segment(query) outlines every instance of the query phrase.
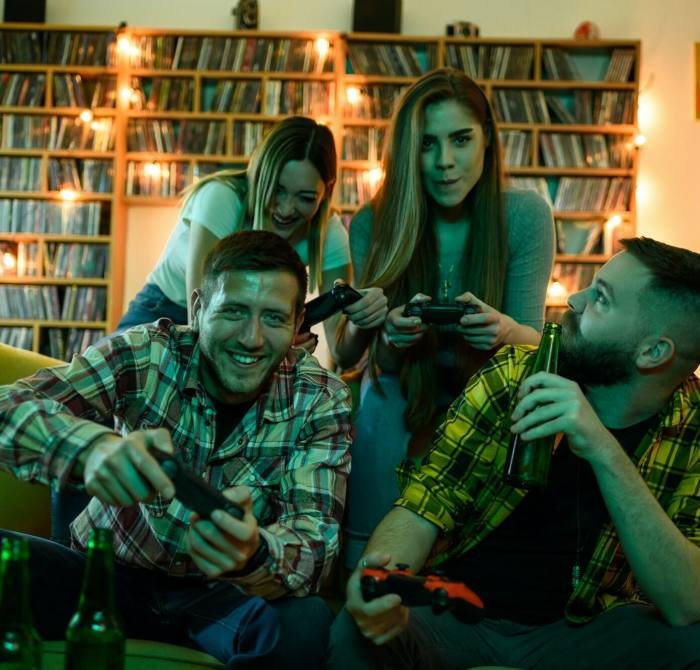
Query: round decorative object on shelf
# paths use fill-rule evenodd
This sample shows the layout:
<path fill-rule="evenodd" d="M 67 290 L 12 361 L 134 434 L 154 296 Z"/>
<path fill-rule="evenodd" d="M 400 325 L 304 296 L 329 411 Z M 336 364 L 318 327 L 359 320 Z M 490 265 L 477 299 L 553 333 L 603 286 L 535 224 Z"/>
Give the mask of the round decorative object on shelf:
<path fill-rule="evenodd" d="M 591 21 L 582 21 L 576 28 L 574 32 L 574 39 L 591 40 L 600 39 L 600 31 L 598 25 Z"/>

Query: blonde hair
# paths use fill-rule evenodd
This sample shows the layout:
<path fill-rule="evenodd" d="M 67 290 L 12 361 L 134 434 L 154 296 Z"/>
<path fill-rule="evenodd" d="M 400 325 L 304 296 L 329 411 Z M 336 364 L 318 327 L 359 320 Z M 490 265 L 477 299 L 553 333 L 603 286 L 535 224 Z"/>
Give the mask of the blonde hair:
<path fill-rule="evenodd" d="M 465 201 L 470 224 L 469 244 L 465 251 L 463 284 L 480 298 L 497 309 L 502 308 L 507 260 L 507 232 L 503 203 L 500 148 L 489 103 L 479 86 L 462 72 L 446 67 L 427 73 L 411 85 L 397 102 L 389 129 L 383 158 L 385 178 L 371 204 L 373 214 L 372 243 L 361 281 L 363 286 L 381 286 L 388 296 L 390 308 L 405 303 L 417 292 L 432 292 L 439 278 L 437 237 L 428 215 L 429 206 L 421 175 L 421 154 L 426 107 L 437 102 L 455 100 L 469 110 L 482 127 L 486 141 L 482 175 Z M 406 416 L 407 425 L 413 432 L 428 425 L 435 415 L 438 388 L 434 357 L 438 344 L 438 333 L 429 331 L 419 344 L 407 350 L 401 372 L 402 385 L 408 401 Z M 483 358 L 460 339 L 455 345 L 465 381 Z M 376 369 L 377 336 L 370 347 L 370 362 L 373 373 Z"/>
<path fill-rule="evenodd" d="M 274 126 L 254 151 L 246 170 L 222 170 L 207 176 L 183 191 L 183 205 L 204 185 L 214 179 L 233 189 L 247 203 L 244 222 L 234 222 L 231 232 L 242 229 L 263 230 L 271 231 L 270 210 L 278 184 L 281 171 L 289 161 L 309 161 L 318 172 L 324 184 L 324 194 L 317 211 L 304 232 L 308 242 L 309 266 L 309 281 L 311 288 L 321 288 L 323 262 L 322 255 L 330 209 L 330 203 L 337 174 L 337 158 L 334 138 L 330 130 L 312 119 L 300 116 L 286 117 Z"/>

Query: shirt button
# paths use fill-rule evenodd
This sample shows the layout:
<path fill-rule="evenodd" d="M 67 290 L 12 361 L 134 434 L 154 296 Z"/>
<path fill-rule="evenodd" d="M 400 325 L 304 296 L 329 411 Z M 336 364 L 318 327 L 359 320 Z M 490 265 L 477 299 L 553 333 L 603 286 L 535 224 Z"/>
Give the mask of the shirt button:
<path fill-rule="evenodd" d="M 242 445 L 244 442 L 244 438 L 239 438 L 238 441 L 238 445 Z"/>

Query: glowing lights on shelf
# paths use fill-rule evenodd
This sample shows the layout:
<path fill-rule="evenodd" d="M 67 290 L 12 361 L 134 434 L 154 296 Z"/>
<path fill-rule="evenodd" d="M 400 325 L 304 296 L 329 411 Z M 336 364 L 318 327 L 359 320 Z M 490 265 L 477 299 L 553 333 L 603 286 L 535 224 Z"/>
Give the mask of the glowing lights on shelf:
<path fill-rule="evenodd" d="M 0 264 L 0 274 L 15 274 L 17 267 L 17 260 L 14 254 L 7 252 L 2 253 Z"/>
<path fill-rule="evenodd" d="M 605 224 L 608 229 L 612 229 L 618 227 L 622 222 L 622 217 L 618 214 L 614 214 L 608 218 Z"/>
<path fill-rule="evenodd" d="M 330 44 L 329 40 L 323 37 L 318 37 L 315 41 L 314 45 L 317 53 L 321 59 L 325 59 L 330 49 Z"/>
<path fill-rule="evenodd" d="M 566 289 L 558 280 L 559 279 L 554 278 L 550 283 L 547 290 L 547 298 L 553 301 L 564 301 L 568 297 L 568 293 Z"/>
<path fill-rule="evenodd" d="M 641 133 L 637 133 L 633 139 L 633 143 L 635 147 L 639 148 L 645 145 L 647 141 L 647 139 L 645 135 Z"/>
<path fill-rule="evenodd" d="M 60 189 L 59 193 L 59 197 L 66 202 L 72 202 L 78 199 L 78 192 L 71 188 L 64 187 Z"/>
<path fill-rule="evenodd" d="M 162 169 L 160 164 L 152 162 L 145 162 L 142 167 L 144 176 L 152 178 L 160 178 L 162 175 Z"/>
<path fill-rule="evenodd" d="M 367 178 L 370 185 L 372 189 L 376 189 L 379 185 L 383 179 L 384 175 L 384 170 L 380 167 L 375 167 L 367 171 Z"/>
<path fill-rule="evenodd" d="M 131 103 L 137 103 L 139 99 L 139 92 L 133 88 L 126 85 L 121 87 L 119 91 L 119 97 L 120 101 L 123 106 L 127 106 Z"/>
<path fill-rule="evenodd" d="M 346 99 L 349 104 L 354 105 L 359 103 L 362 98 L 362 92 L 360 88 L 353 86 L 351 86 L 346 89 Z"/>
<path fill-rule="evenodd" d="M 125 33 L 121 33 L 117 38 L 116 45 L 117 53 L 123 58 L 127 58 L 133 60 L 139 56 L 140 52 L 139 47 L 131 42 L 129 35 Z"/>
<path fill-rule="evenodd" d="M 80 121 L 84 123 L 89 123 L 93 121 L 94 116 L 92 110 L 88 109 L 85 109 L 80 112 L 79 117 Z"/>

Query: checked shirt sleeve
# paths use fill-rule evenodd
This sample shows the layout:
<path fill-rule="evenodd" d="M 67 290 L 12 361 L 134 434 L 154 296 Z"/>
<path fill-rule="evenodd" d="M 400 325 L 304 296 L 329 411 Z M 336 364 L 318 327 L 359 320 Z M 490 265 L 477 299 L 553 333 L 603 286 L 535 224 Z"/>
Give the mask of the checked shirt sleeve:
<path fill-rule="evenodd" d="M 492 495 L 502 487 L 500 474 L 508 441 L 511 406 L 522 376 L 522 359 L 529 355 L 527 349 L 509 347 L 503 349 L 495 356 L 471 379 L 462 395 L 452 404 L 445 420 L 437 431 L 432 448 L 420 468 L 415 470 L 408 463 L 401 466 L 398 477 L 403 491 L 396 504 L 412 511 L 439 527 L 446 534 L 458 527 L 473 509 L 477 500 Z"/>
<path fill-rule="evenodd" d="M 8 470 L 20 479 L 45 483 L 56 480 L 60 488 L 69 482 L 71 472 L 80 454 L 96 441 L 115 432 L 99 422 L 109 422 L 117 409 L 116 388 L 126 381 L 125 371 L 137 368 L 135 354 L 124 338 L 115 338 L 99 346 L 89 348 L 83 355 L 75 356 L 70 364 L 41 370 L 34 375 L 11 385 L 0 386 L 0 468 Z"/>
<path fill-rule="evenodd" d="M 349 449 L 351 441 L 350 412 L 350 395 L 346 386 L 339 381 L 331 381 L 331 386 L 309 399 L 310 409 L 304 417 L 295 451 L 281 480 L 279 497 L 280 505 L 279 513 L 273 523 L 261 527 L 260 532 L 268 546 L 269 554 L 264 564 L 248 575 L 230 579 L 250 593 L 268 598 L 276 598 L 289 595 L 302 596 L 317 592 L 321 584 L 330 572 L 333 562 L 339 554 L 339 532 L 344 510 L 346 483 L 350 467 Z"/>

